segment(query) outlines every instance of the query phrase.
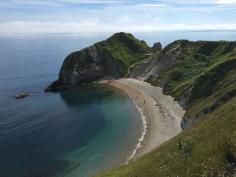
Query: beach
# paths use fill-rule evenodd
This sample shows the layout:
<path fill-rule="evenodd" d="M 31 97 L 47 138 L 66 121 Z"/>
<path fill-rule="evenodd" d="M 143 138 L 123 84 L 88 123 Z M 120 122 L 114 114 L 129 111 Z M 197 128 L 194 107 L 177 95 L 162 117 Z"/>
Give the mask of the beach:
<path fill-rule="evenodd" d="M 153 86 L 148 83 L 134 79 L 128 78 L 123 78 L 125 79 L 114 80 L 106 82 L 111 86 L 117 89 L 124 91 L 133 101 L 137 108 L 140 112 L 143 125 L 143 132 L 138 141 L 136 148 L 128 158 L 126 164 L 130 161 L 136 159 L 141 156 L 151 151 L 158 146 L 168 140 L 175 136 L 181 132 L 181 120 L 184 114 L 183 108 L 170 96 L 164 95 L 161 88 Z"/>

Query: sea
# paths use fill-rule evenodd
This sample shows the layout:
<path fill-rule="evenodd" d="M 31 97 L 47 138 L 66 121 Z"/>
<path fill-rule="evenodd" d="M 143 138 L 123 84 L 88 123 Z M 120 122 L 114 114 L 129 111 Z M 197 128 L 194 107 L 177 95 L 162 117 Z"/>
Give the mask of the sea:
<path fill-rule="evenodd" d="M 141 117 L 139 112 L 129 97 L 123 92 L 107 86 L 88 87 L 71 89 L 53 93 L 45 93 L 44 90 L 51 82 L 57 79 L 60 68 L 65 57 L 72 52 L 77 51 L 109 37 L 112 34 L 41 34 L 29 35 L 18 35 L 0 36 L 0 148 L 0 177 L 90 177 L 109 169 L 117 167 L 125 163 L 130 155 L 136 147 L 139 138 L 142 134 L 143 128 Z M 202 40 L 228 40 L 232 41 L 236 40 L 236 31 L 165 31 L 167 32 L 143 33 L 134 33 L 135 37 L 144 40 L 151 46 L 155 42 L 160 42 L 165 46 L 177 39 Z M 15 100 L 15 95 L 20 92 L 28 92 L 32 95 L 23 99 Z"/>

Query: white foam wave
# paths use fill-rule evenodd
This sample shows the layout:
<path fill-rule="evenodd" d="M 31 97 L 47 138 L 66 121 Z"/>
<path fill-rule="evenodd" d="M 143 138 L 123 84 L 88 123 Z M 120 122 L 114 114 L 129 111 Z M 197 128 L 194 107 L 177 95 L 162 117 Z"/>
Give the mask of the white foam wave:
<path fill-rule="evenodd" d="M 144 140 L 147 130 L 147 124 L 146 115 L 145 117 L 143 109 L 140 108 L 134 100 L 133 101 L 134 105 L 135 105 L 139 112 L 141 116 L 142 126 L 143 124 L 142 130 L 143 130 L 141 135 L 138 140 L 138 143 L 137 143 L 135 148 L 128 158 L 126 162 L 125 163 L 126 166 L 135 156 L 138 150 L 142 147 L 142 143 Z"/>

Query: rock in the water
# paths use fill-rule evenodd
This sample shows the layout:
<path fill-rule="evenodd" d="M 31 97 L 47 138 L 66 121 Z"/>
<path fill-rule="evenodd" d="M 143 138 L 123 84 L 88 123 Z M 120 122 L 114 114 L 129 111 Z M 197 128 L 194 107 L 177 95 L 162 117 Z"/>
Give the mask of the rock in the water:
<path fill-rule="evenodd" d="M 26 97 L 29 96 L 30 96 L 30 94 L 26 92 L 23 92 L 16 94 L 15 98 L 17 99 L 21 99 Z"/>

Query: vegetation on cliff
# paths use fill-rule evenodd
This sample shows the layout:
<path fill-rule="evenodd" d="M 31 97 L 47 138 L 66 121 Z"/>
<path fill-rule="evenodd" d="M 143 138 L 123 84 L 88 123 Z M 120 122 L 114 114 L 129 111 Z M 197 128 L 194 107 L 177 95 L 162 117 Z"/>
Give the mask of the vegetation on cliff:
<path fill-rule="evenodd" d="M 202 176 L 207 177 L 214 177 L 233 176 L 235 167 L 236 158 L 236 129 L 235 131 L 236 121 L 235 117 L 236 113 L 236 98 L 234 98 L 200 121 L 194 124 L 191 128 L 187 129 L 177 136 L 169 141 L 163 144 L 148 154 L 133 162 L 123 167 L 101 175 L 100 177 L 177 177 L 175 176 L 184 177 L 198 177 Z"/>
<path fill-rule="evenodd" d="M 134 38 L 131 34 L 123 33 L 118 33 L 104 41 L 97 43 L 92 46 L 71 54 L 65 59 L 60 72 L 58 81 L 54 82 L 49 88 L 49 91 L 63 87 L 76 86 L 84 83 L 88 83 L 107 76 L 115 78 L 122 77 L 128 74 L 130 77 L 143 78 L 154 85 L 161 86 L 165 94 L 172 95 L 186 110 L 182 123 L 183 132 L 160 146 L 148 154 L 129 164 L 101 175 L 100 177 L 169 177 L 175 176 L 186 177 L 216 177 L 231 176 L 235 175 L 236 163 L 236 53 L 236 42 L 216 41 L 215 42 L 203 41 L 192 42 L 187 40 L 178 40 L 161 49 L 161 45 L 157 43 L 153 48 L 149 48 L 145 43 Z"/>
<path fill-rule="evenodd" d="M 216 177 L 231 176 L 235 175 L 236 163 L 236 67 L 236 42 L 228 42 L 222 41 L 212 42 L 204 41 L 192 42 L 185 40 L 176 41 L 166 47 L 159 53 L 147 60 L 148 65 L 141 69 L 145 70 L 147 82 L 163 87 L 164 93 L 174 96 L 186 110 L 182 125 L 185 131 L 158 147 L 150 153 L 131 163 L 125 166 L 104 174 L 100 177 L 170 177 L 174 176 L 187 177 L 196 177 L 201 176 L 208 177 Z M 135 72 L 137 78 L 137 68 Z"/>
<path fill-rule="evenodd" d="M 180 41 L 176 41 L 165 48 L 160 55 L 161 60 L 166 59 L 163 56 L 167 55 L 171 50 L 178 54 L 174 62 L 160 71 L 158 76 L 152 75 L 146 80 L 154 85 L 159 85 L 163 87 L 164 93 L 173 96 L 184 106 L 187 111 L 183 123 L 183 128 L 190 123 L 205 115 L 206 114 L 211 112 L 223 103 L 230 99 L 236 95 L 236 42 L 223 42 L 225 41 L 214 42 L 198 41 L 200 42 Z"/>
<path fill-rule="evenodd" d="M 95 81 L 104 77 L 108 77 L 117 78 L 125 76 L 127 72 L 129 67 L 133 64 L 146 58 L 147 55 L 151 53 L 151 48 L 143 41 L 138 40 L 131 34 L 121 32 L 123 33 L 117 33 L 112 36 L 106 40 L 95 44 L 92 46 L 73 53 L 68 56 L 64 61 L 59 74 L 59 79 L 48 87 L 45 91 L 49 91 L 56 90 L 62 88 L 74 87 L 77 86 Z"/>
<path fill-rule="evenodd" d="M 135 38 L 132 34 L 128 33 L 117 33 L 112 36 L 106 40 L 98 43 L 96 44 L 95 45 L 102 49 L 111 55 L 113 59 L 122 61 L 125 65 L 125 73 L 123 74 L 126 74 L 128 68 L 133 64 L 146 58 L 147 54 L 151 53 L 151 49 L 150 48 L 144 41 L 141 41 Z"/>

